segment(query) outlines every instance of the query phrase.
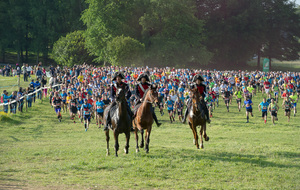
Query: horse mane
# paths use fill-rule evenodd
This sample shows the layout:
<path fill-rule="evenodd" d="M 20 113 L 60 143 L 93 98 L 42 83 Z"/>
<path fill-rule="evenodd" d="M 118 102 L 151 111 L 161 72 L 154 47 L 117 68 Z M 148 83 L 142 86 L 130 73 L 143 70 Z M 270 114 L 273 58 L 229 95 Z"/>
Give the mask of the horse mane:
<path fill-rule="evenodd" d="M 144 101 L 144 99 L 145 99 L 148 92 L 151 88 L 150 86 L 144 93 L 143 98 L 142 96 L 142 101 Z"/>

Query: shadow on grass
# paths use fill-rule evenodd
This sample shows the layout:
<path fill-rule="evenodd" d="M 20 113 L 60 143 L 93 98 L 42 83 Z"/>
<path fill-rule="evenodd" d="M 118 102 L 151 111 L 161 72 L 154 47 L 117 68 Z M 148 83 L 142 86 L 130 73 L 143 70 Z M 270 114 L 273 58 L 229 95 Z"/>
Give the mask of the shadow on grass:
<path fill-rule="evenodd" d="M 296 168 L 300 169 L 300 165 L 283 164 L 266 161 L 266 157 L 261 155 L 239 154 L 227 152 L 216 153 L 212 154 L 200 150 L 183 149 L 180 151 L 159 150 L 160 155 L 147 154 L 149 155 L 140 155 L 143 157 L 148 157 L 152 159 L 159 159 L 164 158 L 169 159 L 170 157 L 174 157 L 175 154 L 177 158 L 184 159 L 187 161 L 196 159 L 199 160 L 203 159 L 207 159 L 215 161 L 229 162 L 242 163 L 250 164 L 255 166 L 266 167 L 288 168 Z M 287 157 L 291 156 L 295 157 L 299 156 L 299 154 L 288 152 L 280 152 Z"/>
<path fill-rule="evenodd" d="M 11 138 L 16 142 L 21 141 L 19 139 L 13 136 L 8 136 Z"/>
<path fill-rule="evenodd" d="M 282 152 L 275 152 L 275 154 L 282 157 L 291 158 L 296 158 L 300 159 L 300 153 L 290 152 L 284 151 L 280 151 Z"/>
<path fill-rule="evenodd" d="M 1 117 L 0 115 L 0 123 L 3 124 L 3 128 L 4 127 L 8 125 L 19 125 L 23 122 L 21 122 L 13 118 L 13 116 L 6 116 L 2 115 Z"/>

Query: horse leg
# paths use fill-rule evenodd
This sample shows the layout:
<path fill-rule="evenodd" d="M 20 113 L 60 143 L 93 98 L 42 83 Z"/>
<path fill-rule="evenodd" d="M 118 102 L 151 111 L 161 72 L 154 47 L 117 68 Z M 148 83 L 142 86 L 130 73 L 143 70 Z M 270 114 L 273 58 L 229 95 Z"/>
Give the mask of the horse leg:
<path fill-rule="evenodd" d="M 200 133 L 200 141 L 201 145 L 200 143 L 200 148 L 203 149 L 204 148 L 203 141 L 203 130 L 204 126 L 202 125 L 201 124 Z"/>
<path fill-rule="evenodd" d="M 124 150 L 127 155 L 128 153 L 129 147 L 130 133 L 131 132 L 128 132 L 124 135 L 126 135 L 126 142 L 125 149 Z"/>
<path fill-rule="evenodd" d="M 149 151 L 150 136 L 151 131 L 151 127 L 151 126 L 147 128 L 149 129 L 147 129 L 145 137 L 146 141 L 146 145 L 145 148 L 147 154 Z"/>
<path fill-rule="evenodd" d="M 106 138 L 107 146 L 106 153 L 107 151 L 106 155 L 108 156 L 110 154 L 109 149 L 109 141 L 110 139 L 109 134 L 109 130 L 107 130 L 106 132 L 105 130 Z"/>
<path fill-rule="evenodd" d="M 203 134 L 203 138 L 204 136 L 205 141 L 209 141 L 209 138 L 206 133 L 206 124 L 202 127 L 204 127 Z"/>
<path fill-rule="evenodd" d="M 194 135 L 195 144 L 197 148 L 198 149 L 199 149 L 198 136 L 196 128 L 196 125 L 195 127 L 192 123 L 191 126 L 191 127 L 193 131 Z"/>
<path fill-rule="evenodd" d="M 138 130 L 136 126 L 135 128 L 135 133 L 136 147 L 136 152 L 139 152 L 138 139 Z"/>
<path fill-rule="evenodd" d="M 142 148 L 144 147 L 144 129 L 143 129 L 139 132 L 141 132 L 141 142 L 139 147 Z"/>
<path fill-rule="evenodd" d="M 118 157 L 118 153 L 117 153 L 119 149 L 119 145 L 118 140 L 119 133 L 118 132 L 114 132 L 115 144 L 115 156 Z"/>
<path fill-rule="evenodd" d="M 194 129 L 193 128 L 192 124 L 190 122 L 189 124 L 194 136 L 193 143 L 195 146 L 196 144 L 196 135 L 198 134 L 196 134 Z"/>

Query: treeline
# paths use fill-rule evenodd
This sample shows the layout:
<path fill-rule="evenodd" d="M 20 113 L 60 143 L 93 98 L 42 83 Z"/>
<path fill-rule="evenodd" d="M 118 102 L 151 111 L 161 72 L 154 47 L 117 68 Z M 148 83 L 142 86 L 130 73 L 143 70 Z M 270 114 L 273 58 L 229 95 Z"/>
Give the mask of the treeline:
<path fill-rule="evenodd" d="M 82 12 L 89 6 L 82 0 L 4 0 L 0 2 L 0 43 L 1 61 L 6 63 L 6 55 L 10 52 L 17 52 L 17 58 L 15 61 L 20 63 L 24 62 L 28 63 L 29 51 L 35 54 L 37 63 L 40 60 L 47 62 L 48 58 L 48 54 L 52 51 L 53 45 L 60 37 L 76 30 L 84 29 L 85 27 L 80 19 Z"/>
<path fill-rule="evenodd" d="M 294 3 L 288 0 L 85 0 L 44 1 L 30 0 L 9 1 L 0 3 L 0 9 L 5 10 L 0 19 L 5 18 L 1 24 L 1 34 L 0 45 L 2 54 L 8 49 L 14 49 L 24 61 L 23 52 L 34 51 L 38 56 L 41 52 L 46 58 L 49 51 L 53 51 L 53 59 L 60 64 L 67 65 L 79 64 L 85 61 L 91 63 L 123 65 L 174 66 L 195 66 L 201 64 L 243 65 L 255 56 L 281 60 L 295 60 L 299 59 L 300 46 L 299 42 L 300 32 L 300 23 L 299 10 Z"/>

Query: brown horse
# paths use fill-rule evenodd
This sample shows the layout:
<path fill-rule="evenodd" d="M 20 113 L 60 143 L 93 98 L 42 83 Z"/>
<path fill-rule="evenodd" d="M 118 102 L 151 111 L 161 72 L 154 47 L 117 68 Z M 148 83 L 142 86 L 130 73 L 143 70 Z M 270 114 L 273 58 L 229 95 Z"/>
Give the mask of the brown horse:
<path fill-rule="evenodd" d="M 146 133 L 145 138 L 146 144 L 145 149 L 147 154 L 149 151 L 150 135 L 152 128 L 153 121 L 152 110 L 152 104 L 156 102 L 157 104 L 158 102 L 158 93 L 156 89 L 156 86 L 150 86 L 145 93 L 143 100 L 143 101 L 138 109 L 137 107 L 137 112 L 136 116 L 133 121 L 133 125 L 135 130 L 136 148 L 136 152 L 139 152 L 139 147 L 142 148 L 144 147 L 144 130 L 146 130 Z M 138 129 L 141 133 L 141 140 L 140 147 L 138 144 Z"/>
<path fill-rule="evenodd" d="M 202 114 L 203 109 L 201 109 L 201 101 L 203 97 L 201 97 L 199 92 L 198 89 L 194 88 L 196 89 L 191 89 L 192 95 L 191 93 L 192 107 L 190 110 L 187 118 L 189 123 L 190 127 L 192 130 L 194 137 L 194 143 L 199 150 L 198 137 L 197 131 L 196 127 L 200 125 L 201 126 L 200 131 L 201 144 L 200 145 L 200 146 L 202 150 L 204 148 L 203 143 L 203 136 L 206 142 L 207 140 L 208 142 L 209 138 L 206 133 L 206 120 L 203 113 Z"/>
<path fill-rule="evenodd" d="M 122 88 L 118 88 L 116 94 L 116 106 L 113 107 L 109 106 L 104 110 L 104 117 L 106 119 L 105 115 L 108 114 L 109 109 L 113 109 L 110 111 L 111 115 L 111 125 L 110 129 L 114 132 L 115 146 L 115 155 L 117 158 L 118 154 L 119 147 L 118 138 L 119 134 L 124 133 L 125 133 L 126 137 L 126 143 L 125 148 L 124 150 L 126 154 L 128 154 L 129 144 L 130 135 L 130 131 L 132 123 L 132 120 L 127 110 L 127 103 L 124 90 Z M 109 138 L 110 140 L 109 134 L 109 130 L 105 131 L 106 135 L 107 149 L 107 155 L 109 155 L 110 154 L 109 149 Z M 105 126 L 106 124 L 106 120 L 104 119 L 104 124 Z"/>

